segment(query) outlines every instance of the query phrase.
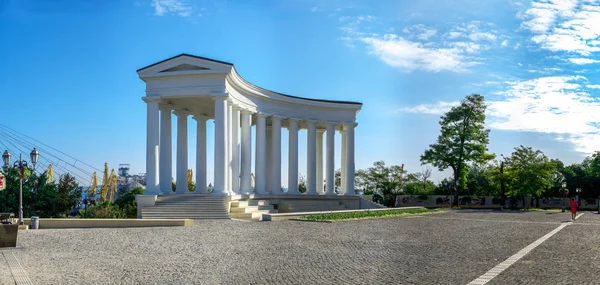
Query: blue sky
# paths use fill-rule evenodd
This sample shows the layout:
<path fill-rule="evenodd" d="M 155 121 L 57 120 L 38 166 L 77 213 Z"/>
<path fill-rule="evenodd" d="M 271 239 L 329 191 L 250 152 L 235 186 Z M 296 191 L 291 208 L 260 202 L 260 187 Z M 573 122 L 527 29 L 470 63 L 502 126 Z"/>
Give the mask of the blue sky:
<path fill-rule="evenodd" d="M 356 132 L 356 169 L 367 168 L 376 160 L 383 160 L 388 164 L 403 164 L 411 172 L 422 171 L 418 156 L 438 137 L 438 117 L 470 93 L 484 94 L 488 103 L 488 126 L 491 130 L 489 151 L 507 155 L 518 145 L 531 146 L 567 163 L 580 161 L 600 145 L 600 75 L 600 0 L 547 0 L 525 1 L 511 0 L 403 1 L 186 1 L 182 0 L 84 1 L 0 1 L 0 124 L 16 129 L 100 169 L 106 160 L 112 169 L 120 163 L 129 163 L 133 173 L 145 172 L 145 122 L 144 85 L 135 72 L 139 68 L 181 53 L 186 53 L 231 62 L 245 79 L 264 88 L 297 96 L 364 102 Z M 76 163 L 71 158 L 63 158 L 63 170 Z M 434 172 L 433 179 L 438 180 L 450 174 Z"/>

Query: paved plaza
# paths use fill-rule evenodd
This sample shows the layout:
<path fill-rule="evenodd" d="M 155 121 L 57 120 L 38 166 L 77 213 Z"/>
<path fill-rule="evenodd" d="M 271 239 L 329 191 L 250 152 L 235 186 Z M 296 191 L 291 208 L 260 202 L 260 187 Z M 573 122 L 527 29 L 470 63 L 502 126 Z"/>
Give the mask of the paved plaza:
<path fill-rule="evenodd" d="M 570 213 L 525 212 L 469 210 L 457 210 L 439 214 L 329 223 L 291 221 L 275 222 L 247 222 L 231 220 L 197 220 L 194 227 L 110 229 L 34 230 L 19 232 L 19 241 L 24 248 L 2 252 L 0 256 L 0 284 L 13 284 L 6 256 L 14 255 L 33 284 L 468 284 L 547 234 L 558 228 L 570 219 Z M 577 221 L 562 228 L 492 279 L 486 284 L 600 284 L 600 248 L 597 241 L 600 234 L 600 215 L 587 211 Z"/>

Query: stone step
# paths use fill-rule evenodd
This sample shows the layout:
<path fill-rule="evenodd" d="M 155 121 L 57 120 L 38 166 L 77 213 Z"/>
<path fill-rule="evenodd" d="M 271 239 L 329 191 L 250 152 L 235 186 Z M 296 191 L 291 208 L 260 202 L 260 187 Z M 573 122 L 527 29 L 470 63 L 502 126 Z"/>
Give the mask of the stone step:
<path fill-rule="evenodd" d="M 273 205 L 263 205 L 265 206 L 260 205 L 262 206 L 258 206 L 238 207 L 231 207 L 230 210 L 231 213 L 249 213 L 260 210 L 272 210 L 274 209 Z"/>
<path fill-rule="evenodd" d="M 213 207 L 226 207 L 226 203 L 158 203 L 153 206 L 175 206 L 179 207 L 192 206 Z"/>
<path fill-rule="evenodd" d="M 172 214 L 220 214 L 225 213 L 225 214 L 229 213 L 225 210 L 206 210 L 186 211 L 169 211 L 149 210 L 142 210 L 142 215 L 149 214 L 161 214 L 165 213 Z"/>
<path fill-rule="evenodd" d="M 244 201 L 232 201 L 231 204 L 232 207 L 239 207 L 256 206 L 269 205 L 271 204 L 269 200 L 246 200 Z"/>
<path fill-rule="evenodd" d="M 219 211 L 223 211 L 227 212 L 227 208 L 183 208 L 185 209 L 179 208 L 142 208 L 142 211 L 164 212 L 182 212 L 203 211 L 213 211 L 211 212 Z"/>
<path fill-rule="evenodd" d="M 322 207 L 316 206 L 294 207 L 288 206 L 287 208 L 293 212 L 300 212 L 319 211 L 325 211 L 338 210 L 342 210 L 346 209 L 346 207 L 342 205 L 338 205 L 340 206 L 332 207 Z"/>
<path fill-rule="evenodd" d="M 156 203 L 171 203 L 190 202 L 201 202 L 220 203 L 224 203 L 228 200 L 222 199 L 158 199 L 157 198 Z"/>
<path fill-rule="evenodd" d="M 152 217 L 230 217 L 229 213 L 147 213 L 142 215 L 143 218 Z"/>
<path fill-rule="evenodd" d="M 262 214 L 269 213 L 278 213 L 278 211 L 274 210 L 260 210 L 262 211 L 258 211 L 251 213 L 231 213 L 231 218 L 244 219 L 258 219 L 262 217 Z"/>
<path fill-rule="evenodd" d="M 153 216 L 151 217 L 143 217 L 143 219 L 231 219 L 231 217 L 227 216 L 203 216 L 199 217 L 183 216 Z"/>

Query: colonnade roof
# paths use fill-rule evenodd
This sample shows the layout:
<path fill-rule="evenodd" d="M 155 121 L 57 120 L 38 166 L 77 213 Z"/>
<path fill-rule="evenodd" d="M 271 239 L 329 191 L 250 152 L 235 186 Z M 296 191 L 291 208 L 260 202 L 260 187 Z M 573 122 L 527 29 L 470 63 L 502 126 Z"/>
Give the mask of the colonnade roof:
<path fill-rule="evenodd" d="M 318 99 L 295 96 L 290 95 L 272 91 L 255 85 L 249 82 L 237 74 L 237 73 L 233 64 L 228 62 L 207 58 L 189 54 L 183 53 L 182 54 L 175 56 L 144 67 L 137 70 L 138 74 L 142 80 L 146 81 L 145 76 L 142 76 L 145 72 L 153 67 L 173 61 L 183 57 L 185 57 L 207 61 L 220 65 L 224 67 L 234 74 L 247 86 L 260 92 L 271 93 L 283 96 L 290 98 L 311 101 L 329 103 L 342 104 L 347 105 L 351 105 L 356 106 L 354 108 L 360 109 L 362 103 L 358 102 L 334 100 Z M 201 70 L 200 68 L 195 70 Z M 165 76 L 169 76 L 166 73 Z"/>

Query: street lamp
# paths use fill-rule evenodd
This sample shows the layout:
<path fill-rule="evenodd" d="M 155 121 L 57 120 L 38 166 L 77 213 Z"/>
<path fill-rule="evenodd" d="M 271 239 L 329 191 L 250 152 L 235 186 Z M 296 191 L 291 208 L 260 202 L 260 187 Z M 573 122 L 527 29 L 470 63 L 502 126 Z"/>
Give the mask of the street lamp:
<path fill-rule="evenodd" d="M 582 191 L 582 189 L 578 187 L 577 189 L 576 187 L 576 194 L 577 192 L 576 199 L 578 203 L 578 205 L 577 203 L 579 209 L 580 205 L 580 194 Z"/>
<path fill-rule="evenodd" d="M 567 185 L 566 181 L 563 181 L 562 184 L 561 193 L 566 197 L 568 192 L 567 187 L 566 189 Z M 565 204 L 565 200 L 563 197 L 563 203 L 562 212 L 565 212 L 566 207 Z"/>
<path fill-rule="evenodd" d="M 24 159 L 23 161 L 20 153 L 19 160 L 14 162 L 13 167 L 17 169 L 19 174 L 20 181 L 19 204 L 19 225 L 24 225 L 23 216 L 22 193 L 23 180 L 27 177 L 26 176 L 25 170 L 33 171 L 38 161 L 39 153 L 34 146 L 34 148 L 30 154 L 30 159 L 33 165 L 31 169 L 28 164 Z M 4 166 L 7 170 L 10 165 L 11 154 L 6 149 L 2 156 L 4 164 Z"/>

